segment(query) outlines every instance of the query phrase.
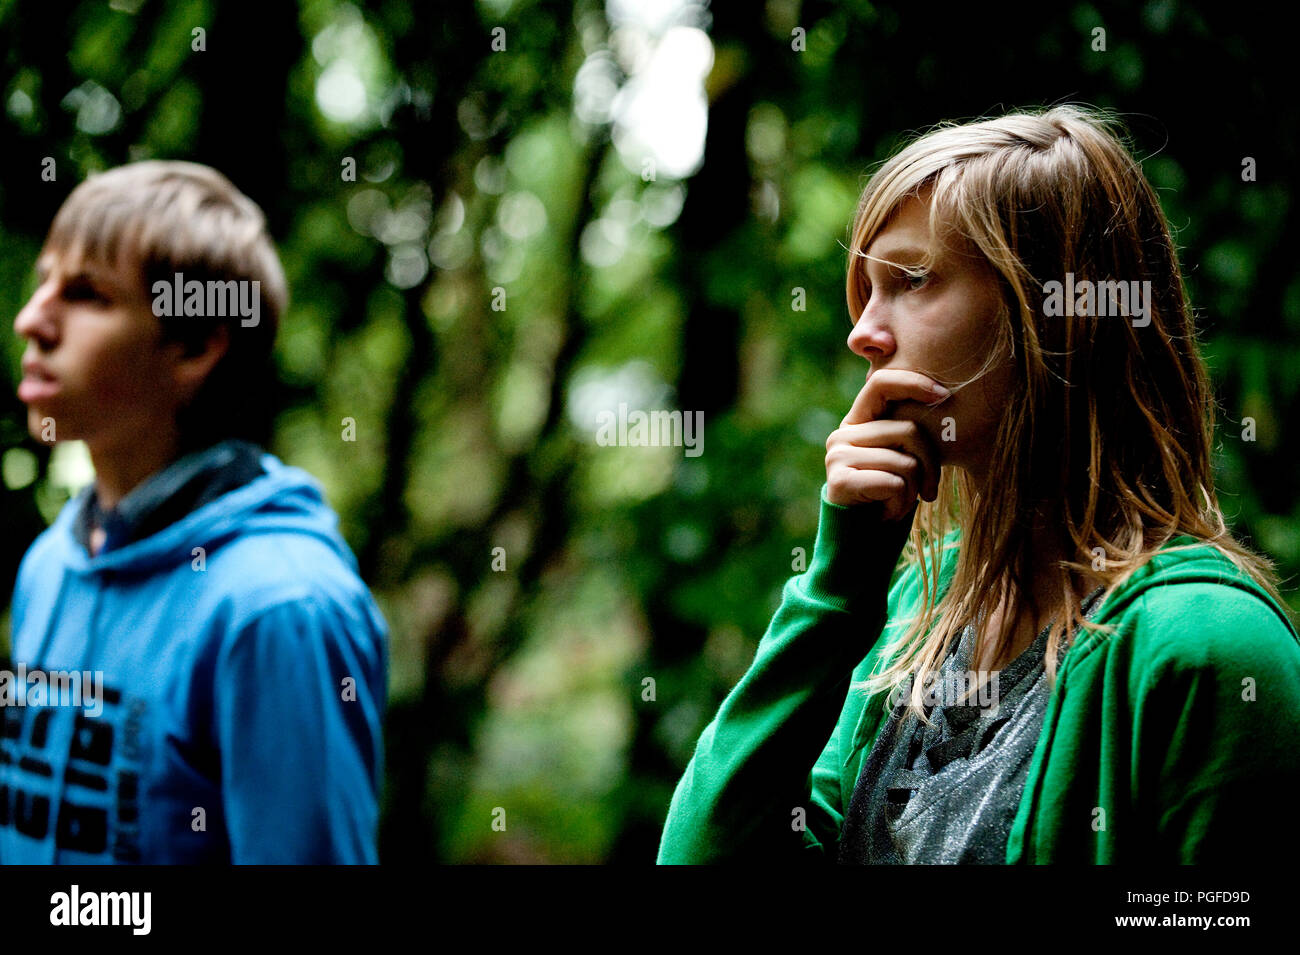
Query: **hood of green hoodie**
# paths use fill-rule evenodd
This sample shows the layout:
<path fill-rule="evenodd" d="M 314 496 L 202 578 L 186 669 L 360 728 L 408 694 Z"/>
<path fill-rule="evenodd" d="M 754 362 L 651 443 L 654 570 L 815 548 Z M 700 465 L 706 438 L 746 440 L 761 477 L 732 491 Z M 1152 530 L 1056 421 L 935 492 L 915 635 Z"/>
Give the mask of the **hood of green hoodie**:
<path fill-rule="evenodd" d="M 1229 558 L 1212 545 L 1187 535 L 1182 535 L 1171 540 L 1166 548 L 1156 553 L 1105 597 L 1092 620 L 1096 623 L 1103 623 L 1122 614 L 1130 604 L 1150 588 L 1185 582 L 1219 584 L 1236 587 L 1257 596 L 1273 611 L 1299 642 L 1300 637 L 1289 609 L 1281 605 L 1250 575 L 1236 566 Z M 960 548 L 955 547 L 943 552 L 938 583 L 940 596 L 946 591 L 954 576 Z M 959 545 L 961 531 L 955 530 L 945 540 Z"/>

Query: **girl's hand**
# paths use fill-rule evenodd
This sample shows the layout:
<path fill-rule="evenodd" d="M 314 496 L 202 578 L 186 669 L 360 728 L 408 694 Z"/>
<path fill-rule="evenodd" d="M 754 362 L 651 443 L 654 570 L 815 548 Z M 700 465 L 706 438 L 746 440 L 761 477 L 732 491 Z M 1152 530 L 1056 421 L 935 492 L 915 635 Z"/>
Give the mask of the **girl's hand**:
<path fill-rule="evenodd" d="M 889 419 L 891 403 L 912 400 L 933 406 L 946 399 L 951 393 L 926 375 L 899 369 L 882 369 L 870 374 L 839 428 L 828 436 L 826 461 L 828 500 L 843 507 L 882 500 L 884 520 L 895 521 L 912 512 L 918 496 L 930 502 L 937 498 L 940 473 L 939 455 L 927 436 L 914 421 Z"/>

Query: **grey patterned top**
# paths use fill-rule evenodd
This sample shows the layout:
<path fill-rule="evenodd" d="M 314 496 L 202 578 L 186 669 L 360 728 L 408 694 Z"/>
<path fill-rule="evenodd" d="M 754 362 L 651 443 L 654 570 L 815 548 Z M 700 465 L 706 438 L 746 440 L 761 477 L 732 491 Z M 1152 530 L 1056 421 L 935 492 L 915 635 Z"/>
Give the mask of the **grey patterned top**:
<path fill-rule="evenodd" d="M 970 674 L 975 627 L 968 625 L 940 667 L 940 675 L 923 688 L 926 713 L 935 725 L 928 727 L 913 715 L 902 716 L 915 676 L 906 677 L 893 700 L 898 700 L 864 764 L 841 831 L 839 861 L 845 863 L 888 864 L 945 863 L 1003 864 L 1010 830 L 1016 815 L 1049 697 L 1044 658 L 1050 623 L 1029 647 L 1002 670 L 984 674 Z M 1083 614 L 1090 619 L 1103 589 L 1098 587 L 1082 603 Z M 1058 652 L 1058 662 L 1077 633 L 1077 626 Z M 977 686 L 964 703 L 961 696 Z"/>

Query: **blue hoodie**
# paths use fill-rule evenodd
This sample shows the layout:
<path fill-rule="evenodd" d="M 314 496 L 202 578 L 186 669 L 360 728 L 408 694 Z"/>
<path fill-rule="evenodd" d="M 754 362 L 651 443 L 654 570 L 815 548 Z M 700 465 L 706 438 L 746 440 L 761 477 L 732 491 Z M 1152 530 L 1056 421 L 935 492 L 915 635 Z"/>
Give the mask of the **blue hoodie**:
<path fill-rule="evenodd" d="M 77 540 L 74 527 L 82 498 L 68 504 L 28 551 L 19 570 L 12 609 L 13 653 L 9 704 L 0 708 L 0 863 L 375 863 L 383 720 L 386 697 L 387 629 L 314 478 L 264 453 L 262 474 L 149 536 L 90 556 Z M 54 693 L 58 675 L 84 674 L 79 695 Z"/>

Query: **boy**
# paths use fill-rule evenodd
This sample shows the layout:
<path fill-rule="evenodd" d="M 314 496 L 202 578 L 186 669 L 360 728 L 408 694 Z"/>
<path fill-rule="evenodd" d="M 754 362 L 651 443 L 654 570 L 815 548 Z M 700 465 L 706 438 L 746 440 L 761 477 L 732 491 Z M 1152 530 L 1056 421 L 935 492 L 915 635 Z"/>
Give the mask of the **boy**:
<path fill-rule="evenodd" d="M 260 209 L 220 174 L 203 165 L 149 160 L 109 170 L 77 186 L 57 214 L 37 265 L 40 285 L 13 324 L 26 343 L 20 394 L 33 436 L 46 441 L 81 439 L 89 449 L 97 477 L 32 545 L 20 566 L 12 609 L 12 669 L 0 681 L 0 863 L 374 863 L 386 684 L 386 627 L 314 478 L 261 451 L 270 423 L 265 396 L 275 331 L 288 299 L 285 278 Z"/>

